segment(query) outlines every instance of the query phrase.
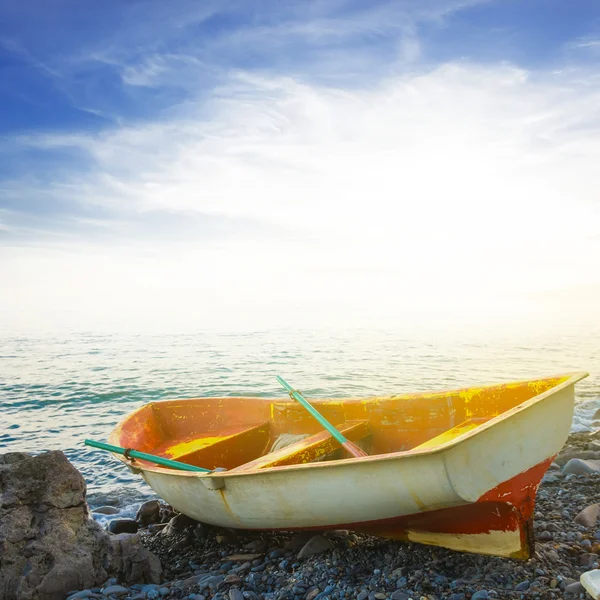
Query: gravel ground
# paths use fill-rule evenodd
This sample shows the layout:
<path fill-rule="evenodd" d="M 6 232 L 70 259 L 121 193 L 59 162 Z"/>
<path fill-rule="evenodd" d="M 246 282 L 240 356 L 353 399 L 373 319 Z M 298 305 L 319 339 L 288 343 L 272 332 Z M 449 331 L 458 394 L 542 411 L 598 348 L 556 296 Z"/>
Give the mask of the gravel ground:
<path fill-rule="evenodd" d="M 112 580 L 103 588 L 81 591 L 70 598 L 90 597 L 128 599 L 176 598 L 194 600 L 274 600 L 279 599 L 302 600 L 409 600 L 466 600 L 534 598 L 585 598 L 587 594 L 579 582 L 580 574 L 598 567 L 600 548 L 600 523 L 596 524 L 600 511 L 598 492 L 600 488 L 600 446 L 595 435 L 577 434 L 571 438 L 545 477 L 537 496 L 535 519 L 536 547 L 534 556 L 528 562 L 456 552 L 429 546 L 384 540 L 346 531 L 299 533 L 251 533 L 219 529 L 196 523 L 182 515 L 174 515 L 166 505 L 147 503 L 138 516 L 143 543 L 160 557 L 164 571 L 162 584 L 123 586 Z M 145 525 L 148 520 L 163 522 Z M 122 526 L 136 528 L 133 522 Z"/>

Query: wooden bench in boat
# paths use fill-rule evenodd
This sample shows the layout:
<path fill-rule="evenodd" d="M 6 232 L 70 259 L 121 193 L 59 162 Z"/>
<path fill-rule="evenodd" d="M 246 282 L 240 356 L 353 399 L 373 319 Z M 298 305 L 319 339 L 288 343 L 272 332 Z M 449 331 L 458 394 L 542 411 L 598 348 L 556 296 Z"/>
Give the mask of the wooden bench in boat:
<path fill-rule="evenodd" d="M 452 428 L 451 428 L 411 449 L 412 450 L 419 450 L 435 448 L 453 440 L 462 435 L 476 428 L 489 419 L 484 418 L 474 418 L 466 420 Z"/>
<path fill-rule="evenodd" d="M 313 462 L 342 447 L 328 431 L 324 431 L 305 438 L 288 446 L 275 451 L 232 469 L 230 472 L 239 472 L 258 469 L 263 469 L 272 467 Z M 357 442 L 371 434 L 368 421 L 351 421 L 335 426 L 349 441 Z"/>
<path fill-rule="evenodd" d="M 233 426 L 215 433 L 210 432 L 196 433 L 190 439 L 184 440 L 169 441 L 155 448 L 152 453 L 182 462 L 210 469 L 221 467 L 228 469 L 240 464 L 249 456 L 259 456 L 265 452 L 270 438 L 270 426 L 268 421 L 251 426 L 245 425 Z"/>

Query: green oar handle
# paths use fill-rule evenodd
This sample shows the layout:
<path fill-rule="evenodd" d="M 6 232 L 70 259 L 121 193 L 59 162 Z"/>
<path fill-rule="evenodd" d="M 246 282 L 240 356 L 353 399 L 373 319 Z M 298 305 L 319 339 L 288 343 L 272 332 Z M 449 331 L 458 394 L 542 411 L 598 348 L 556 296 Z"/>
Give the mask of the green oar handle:
<path fill-rule="evenodd" d="M 307 411 L 311 413 L 314 418 L 319 421 L 324 428 L 342 445 L 347 444 L 349 441 L 317 411 L 303 397 L 298 391 L 293 389 L 284 379 L 277 375 L 276 377 L 279 383 L 289 392 L 290 396 L 302 404 Z"/>
<path fill-rule="evenodd" d="M 141 452 L 131 449 L 127 449 L 113 445 L 86 439 L 84 443 L 89 446 L 115 453 L 123 455 L 127 458 L 136 458 L 161 465 L 187 471 L 202 472 L 211 472 L 210 470 L 192 465 Z"/>

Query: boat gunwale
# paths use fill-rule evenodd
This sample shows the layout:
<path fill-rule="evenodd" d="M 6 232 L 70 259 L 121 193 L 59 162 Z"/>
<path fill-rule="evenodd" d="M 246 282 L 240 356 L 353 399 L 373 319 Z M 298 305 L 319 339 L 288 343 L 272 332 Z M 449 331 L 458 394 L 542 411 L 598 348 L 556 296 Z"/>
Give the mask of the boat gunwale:
<path fill-rule="evenodd" d="M 341 467 L 352 465 L 423 457 L 444 453 L 496 425 L 542 401 L 569 386 L 589 376 L 587 371 L 578 371 L 561 374 L 511 381 L 469 386 L 461 388 L 424 392 L 401 394 L 390 396 L 373 396 L 362 398 L 329 398 L 313 400 L 314 404 L 341 403 L 350 401 L 399 400 L 405 397 L 416 398 L 424 396 L 455 394 L 466 392 L 474 388 L 481 389 L 523 384 L 548 379 L 566 379 L 560 383 L 505 411 L 474 428 L 436 447 L 419 450 L 405 450 L 356 458 L 355 457 L 339 459 L 334 461 L 324 461 L 277 466 L 266 469 L 255 469 L 244 471 L 208 473 L 176 470 L 137 461 L 133 464 L 123 456 L 115 454 L 113 455 L 127 466 L 136 470 L 181 477 L 209 478 L 214 479 L 260 476 L 266 476 L 271 473 L 304 469 L 317 469 Z M 275 402 L 288 400 L 277 398 L 248 397 L 206 397 L 153 401 L 138 408 L 116 425 L 109 436 L 109 441 L 133 415 L 153 404 L 209 399 L 213 400 L 246 399 Z"/>

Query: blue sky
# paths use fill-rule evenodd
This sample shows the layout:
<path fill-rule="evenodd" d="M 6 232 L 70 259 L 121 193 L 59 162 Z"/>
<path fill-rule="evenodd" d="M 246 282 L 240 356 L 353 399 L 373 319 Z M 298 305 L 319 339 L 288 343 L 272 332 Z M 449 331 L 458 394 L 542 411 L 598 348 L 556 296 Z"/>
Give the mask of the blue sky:
<path fill-rule="evenodd" d="M 279 2 L 110 1 L 89 4 L 68 0 L 23 3 L 10 0 L 0 5 L 0 267 L 8 288 L 0 312 L 9 322 L 17 312 L 24 321 L 53 309 L 32 302 L 44 273 L 52 282 L 48 306 L 68 310 L 67 284 L 98 269 L 104 273 L 96 302 L 78 297 L 71 305 L 84 321 L 96 319 L 105 288 L 127 285 L 132 301 L 114 304 L 112 315 L 137 313 L 136 300 L 151 291 L 161 297 L 149 314 L 157 314 L 166 301 L 165 277 L 172 289 L 211 293 L 206 310 L 220 308 L 224 321 L 237 305 L 222 309 L 221 298 L 237 288 L 251 292 L 287 286 L 292 274 L 309 290 L 299 299 L 278 291 L 278 303 L 292 305 L 294 313 L 281 312 L 281 323 L 314 312 L 331 315 L 343 295 L 374 286 L 388 291 L 391 298 L 417 287 L 430 297 L 431 289 L 420 280 L 424 271 L 443 280 L 455 299 L 463 282 L 478 279 L 477 305 L 514 314 L 519 290 L 536 297 L 549 289 L 595 290 L 600 226 L 596 192 L 600 103 L 600 4 L 594 1 L 528 0 L 524 1 L 438 0 Z M 446 315 L 447 306 L 471 315 L 460 301 L 427 304 L 418 299 L 404 309 Z M 568 239 L 569 255 L 538 249 L 545 238 L 560 234 Z M 274 314 L 271 303 L 257 300 L 248 318 L 261 320 Z M 367 293 L 351 309 L 369 320 Z M 382 314 L 395 315 L 396 305 L 391 300 Z M 581 215 L 579 222 L 564 219 L 568 211 Z M 202 283 L 190 288 L 190 269 Z"/>

